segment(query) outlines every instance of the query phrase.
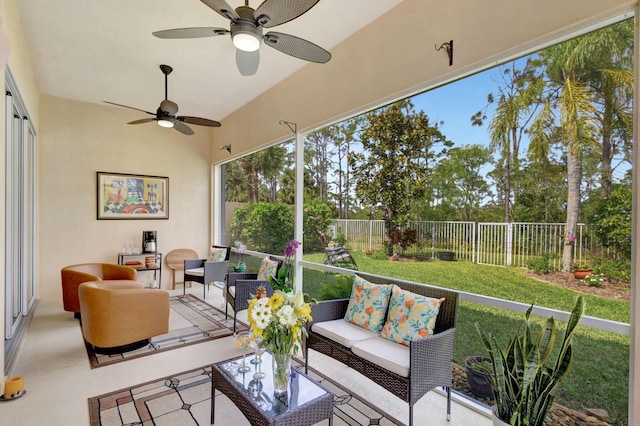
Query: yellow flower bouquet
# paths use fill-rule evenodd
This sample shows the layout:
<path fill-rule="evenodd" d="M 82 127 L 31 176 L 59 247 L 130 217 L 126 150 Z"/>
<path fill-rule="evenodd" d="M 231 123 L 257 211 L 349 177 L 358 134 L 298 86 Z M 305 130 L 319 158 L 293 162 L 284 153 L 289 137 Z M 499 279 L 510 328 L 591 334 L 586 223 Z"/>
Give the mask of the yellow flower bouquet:
<path fill-rule="evenodd" d="M 286 393 L 289 381 L 291 356 L 296 353 L 301 344 L 301 333 L 306 333 L 305 323 L 312 320 L 311 313 L 311 302 L 306 302 L 303 292 L 294 292 L 286 293 L 276 290 L 271 297 L 265 297 L 260 290 L 256 296 L 250 300 L 248 308 L 248 321 L 255 340 L 261 338 L 273 358 L 274 388 L 276 394 Z"/>
<path fill-rule="evenodd" d="M 300 343 L 300 332 L 304 332 L 307 321 L 311 321 L 311 304 L 304 301 L 304 293 L 300 292 L 285 293 L 277 291 L 270 297 L 255 297 L 249 302 L 248 313 L 249 324 L 255 338 L 261 337 L 268 350 L 274 353 L 287 353 L 292 354 L 294 350 Z"/>

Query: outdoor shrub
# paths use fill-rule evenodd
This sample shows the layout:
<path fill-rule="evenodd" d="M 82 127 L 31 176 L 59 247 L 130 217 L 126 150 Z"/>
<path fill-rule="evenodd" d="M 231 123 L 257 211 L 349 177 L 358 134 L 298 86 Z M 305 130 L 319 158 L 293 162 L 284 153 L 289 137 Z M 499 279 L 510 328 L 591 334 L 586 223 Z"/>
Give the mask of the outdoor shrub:
<path fill-rule="evenodd" d="M 234 213 L 234 218 L 232 224 L 232 231 L 234 235 L 238 235 L 237 239 L 244 242 L 249 248 L 266 253 L 283 254 L 287 244 L 294 236 L 294 227 L 293 212 L 291 208 L 282 203 L 272 203 L 263 202 L 248 205 L 238 209 Z M 239 234 L 235 230 L 240 230 Z"/>
<path fill-rule="evenodd" d="M 407 228 L 399 236 L 399 243 L 402 249 L 406 249 L 408 248 L 417 242 L 417 238 L 418 234 L 416 229 Z"/>
<path fill-rule="evenodd" d="M 342 232 L 338 232 L 337 237 L 336 235 L 335 241 L 338 246 L 345 247 L 346 243 L 346 235 Z"/>
<path fill-rule="evenodd" d="M 340 275 L 335 278 L 335 282 L 331 284 L 325 285 L 322 287 L 320 295 L 320 300 L 329 300 L 349 298 L 351 294 L 353 285 L 354 277 L 345 275 Z"/>
<path fill-rule="evenodd" d="M 230 226 L 231 241 L 242 240 L 241 237 L 244 225 L 247 221 L 248 216 L 254 208 L 254 204 L 247 204 L 246 206 L 235 209 L 232 220 Z"/>
<path fill-rule="evenodd" d="M 596 212 L 592 219 L 592 223 L 595 235 L 602 244 L 607 247 L 613 247 L 623 259 L 630 259 L 631 251 L 631 215 L 632 211 L 631 202 L 631 188 L 624 186 L 620 186 L 613 191 L 608 199 L 602 201 L 600 205 L 596 208 Z"/>
<path fill-rule="evenodd" d="M 375 249 L 371 254 L 371 259 L 376 260 L 388 260 L 388 257 L 386 251 L 378 249 Z"/>
<path fill-rule="evenodd" d="M 548 254 L 543 254 L 542 256 L 529 259 L 527 263 L 527 268 L 532 270 L 536 273 L 541 274 L 546 274 L 555 270 L 555 269 L 551 263 L 551 259 L 552 257 Z"/>
<path fill-rule="evenodd" d="M 630 282 L 631 278 L 631 265 L 630 261 L 622 260 L 612 261 L 608 261 L 604 260 L 597 266 L 597 271 L 603 274 L 607 277 L 609 281 L 626 282 Z"/>

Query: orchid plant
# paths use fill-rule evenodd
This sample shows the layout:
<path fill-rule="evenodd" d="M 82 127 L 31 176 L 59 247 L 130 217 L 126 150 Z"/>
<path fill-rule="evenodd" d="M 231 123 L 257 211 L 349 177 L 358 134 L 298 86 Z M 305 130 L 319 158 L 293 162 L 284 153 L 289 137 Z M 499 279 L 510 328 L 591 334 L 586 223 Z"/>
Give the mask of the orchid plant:
<path fill-rule="evenodd" d="M 282 266 L 279 270 L 277 274 L 270 279 L 271 283 L 273 289 L 282 291 L 286 293 L 292 291 L 294 286 L 293 281 L 294 281 L 295 259 L 296 253 L 299 246 L 300 242 L 296 240 L 290 240 L 285 249 L 285 259 Z"/>

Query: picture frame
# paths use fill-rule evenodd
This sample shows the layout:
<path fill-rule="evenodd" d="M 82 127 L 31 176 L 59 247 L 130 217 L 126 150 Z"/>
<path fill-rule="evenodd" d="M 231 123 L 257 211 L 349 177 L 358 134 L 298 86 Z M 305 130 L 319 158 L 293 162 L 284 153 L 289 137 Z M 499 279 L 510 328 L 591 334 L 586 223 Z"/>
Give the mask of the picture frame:
<path fill-rule="evenodd" d="M 169 219 L 169 178 L 161 176 L 142 175 L 96 171 L 97 185 L 97 220 L 136 219 Z"/>

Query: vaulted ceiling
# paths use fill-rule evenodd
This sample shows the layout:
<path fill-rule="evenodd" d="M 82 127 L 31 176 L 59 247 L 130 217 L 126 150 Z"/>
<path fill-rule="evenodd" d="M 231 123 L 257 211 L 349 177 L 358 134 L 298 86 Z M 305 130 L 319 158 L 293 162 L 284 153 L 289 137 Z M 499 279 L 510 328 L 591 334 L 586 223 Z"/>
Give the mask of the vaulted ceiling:
<path fill-rule="evenodd" d="M 246 77 L 239 73 L 235 60 L 235 49 L 229 36 L 174 40 L 161 39 L 153 36 L 152 31 L 188 27 L 229 27 L 229 21 L 217 13 L 200 0 L 110 0 L 106 1 L 48 0 L 19 0 L 18 5 L 38 88 L 42 94 L 95 103 L 110 101 L 154 112 L 164 97 L 164 77 L 158 66 L 166 63 L 174 68 L 169 80 L 169 98 L 180 106 L 180 114 L 222 120 L 231 113 L 304 66 L 319 67 L 324 65 L 304 61 L 284 54 L 263 44 L 260 49 L 260 65 L 255 75 Z M 290 34 L 310 41 L 328 50 L 403 1 L 401 0 L 322 0 L 299 18 L 268 30 Z M 226 0 L 233 9 L 244 4 L 244 0 Z M 140 113 L 131 110 L 131 119 L 141 118 Z M 257 9 L 260 0 L 251 0 L 250 6 Z"/>

